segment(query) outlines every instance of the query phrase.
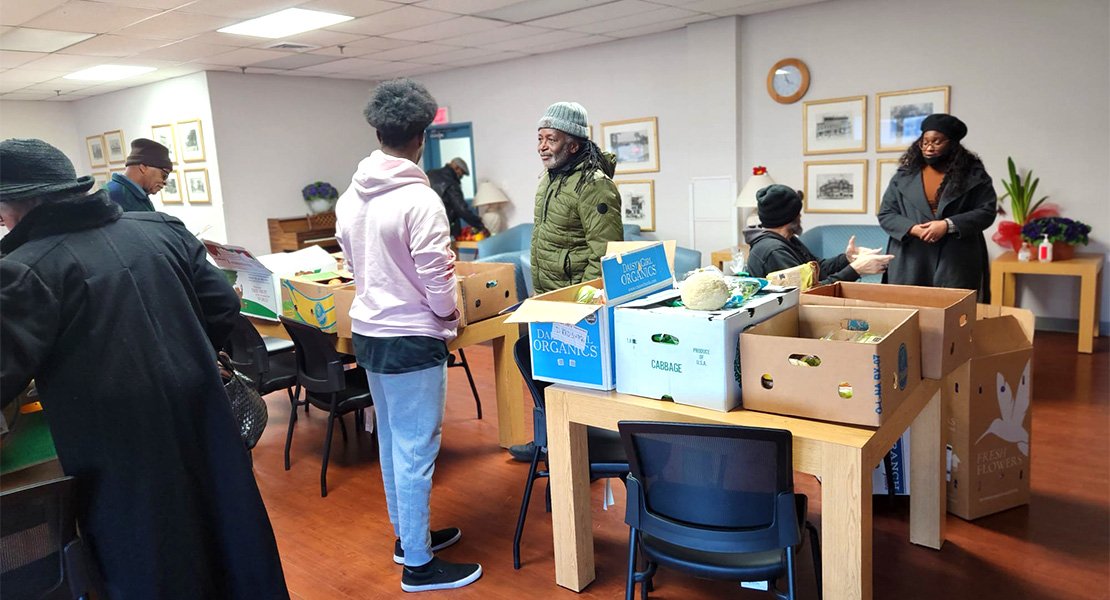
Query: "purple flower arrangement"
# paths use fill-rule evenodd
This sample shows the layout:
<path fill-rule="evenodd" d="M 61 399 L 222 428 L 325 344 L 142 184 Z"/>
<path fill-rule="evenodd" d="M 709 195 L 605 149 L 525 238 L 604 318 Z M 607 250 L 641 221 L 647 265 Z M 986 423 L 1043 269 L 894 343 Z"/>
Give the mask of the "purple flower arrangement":
<path fill-rule="evenodd" d="M 319 199 L 334 200 L 338 198 L 338 191 L 329 183 L 320 181 L 316 181 L 306 186 L 302 189 L 302 194 L 303 198 L 306 202 L 313 199 Z"/>
<path fill-rule="evenodd" d="M 1061 242 L 1072 245 L 1088 245 L 1088 235 L 1091 230 L 1090 226 L 1077 220 L 1061 217 L 1045 217 L 1031 220 L 1022 227 L 1021 234 L 1023 239 L 1034 243 L 1043 239 L 1047 233 L 1050 242 Z"/>

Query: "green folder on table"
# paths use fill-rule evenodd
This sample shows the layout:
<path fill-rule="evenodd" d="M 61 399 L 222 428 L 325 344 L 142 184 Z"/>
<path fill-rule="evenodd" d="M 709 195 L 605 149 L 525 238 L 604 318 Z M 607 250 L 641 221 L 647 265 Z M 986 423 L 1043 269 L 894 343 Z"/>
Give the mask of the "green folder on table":
<path fill-rule="evenodd" d="M 4 475 L 53 460 L 57 457 L 54 444 L 44 412 L 40 411 L 19 415 L 0 449 L 0 475 Z"/>

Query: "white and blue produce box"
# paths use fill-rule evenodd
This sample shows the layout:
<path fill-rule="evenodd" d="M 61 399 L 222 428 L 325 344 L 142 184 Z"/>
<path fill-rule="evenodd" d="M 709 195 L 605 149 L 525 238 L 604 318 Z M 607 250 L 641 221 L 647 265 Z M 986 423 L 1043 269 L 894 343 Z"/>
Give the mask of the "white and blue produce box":
<path fill-rule="evenodd" d="M 529 323 L 533 379 L 608 391 L 615 387 L 613 332 L 613 310 L 617 305 L 666 289 L 673 289 L 674 283 L 663 242 L 653 242 L 635 250 L 604 257 L 601 262 L 602 278 L 563 288 L 527 299 L 505 321 L 511 323 Z M 585 284 L 604 290 L 605 304 L 576 303 L 576 294 Z"/>
<path fill-rule="evenodd" d="M 757 294 L 739 308 L 707 311 L 668 306 L 679 294 L 678 290 L 663 291 L 615 308 L 616 379 L 618 392 L 652 398 L 668 398 L 677 403 L 728 412 L 741 404 L 741 381 L 739 359 L 739 338 L 741 331 L 799 304 L 799 291 L 795 288 Z"/>

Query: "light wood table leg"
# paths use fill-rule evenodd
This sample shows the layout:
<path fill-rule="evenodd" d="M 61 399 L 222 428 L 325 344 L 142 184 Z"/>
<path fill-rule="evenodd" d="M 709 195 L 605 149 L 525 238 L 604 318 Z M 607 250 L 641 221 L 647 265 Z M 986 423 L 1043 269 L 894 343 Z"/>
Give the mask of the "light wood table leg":
<path fill-rule="evenodd" d="M 1013 273 L 1003 273 L 1003 281 L 1002 304 L 1011 307 L 1015 306 L 1016 296 L 1016 290 L 1017 276 Z"/>
<path fill-rule="evenodd" d="M 1093 352 L 1093 343 L 1098 334 L 1097 313 L 1097 273 L 1088 273 L 1081 276 L 1080 307 L 1078 334 L 1078 352 L 1090 354 Z"/>
<path fill-rule="evenodd" d="M 872 596 L 872 497 L 871 470 L 864 468 L 861 449 L 829 444 L 822 455 L 822 491 L 821 500 L 823 597 L 827 599 L 850 600 L 870 600 Z"/>
<path fill-rule="evenodd" d="M 514 346 L 519 336 L 519 330 L 516 324 L 506 324 L 504 336 L 493 338 L 492 342 L 498 411 L 498 433 L 499 445 L 504 448 L 525 442 L 528 438 L 524 426 L 523 381 L 514 361 Z"/>
<path fill-rule="evenodd" d="M 1004 275 L 998 265 L 992 265 L 990 277 L 991 305 L 1002 305 L 1004 292 Z"/>
<path fill-rule="evenodd" d="M 586 426 L 568 421 L 566 397 L 561 392 L 551 390 L 546 395 L 546 409 L 552 514 L 556 583 L 577 592 L 582 591 L 595 577 L 592 519 L 590 508 L 590 488 Z"/>
<path fill-rule="evenodd" d="M 946 451 L 943 435 L 941 388 L 935 394 L 911 424 L 910 481 L 911 498 L 910 539 L 912 543 L 939 550 L 945 539 L 946 507 L 946 485 L 945 481 Z"/>

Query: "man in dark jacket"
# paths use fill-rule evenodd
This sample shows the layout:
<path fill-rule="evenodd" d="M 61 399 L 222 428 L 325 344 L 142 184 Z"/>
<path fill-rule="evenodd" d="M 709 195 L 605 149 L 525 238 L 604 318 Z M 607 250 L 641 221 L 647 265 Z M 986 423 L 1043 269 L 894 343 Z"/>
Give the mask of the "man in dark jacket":
<path fill-rule="evenodd" d="M 802 199 L 800 193 L 784 185 L 775 184 L 757 191 L 757 210 L 761 225 L 744 229 L 745 241 L 750 247 L 747 269 L 749 274 L 758 277 L 764 277 L 769 273 L 795 267 L 813 261 L 818 263 L 820 283 L 840 281 L 857 281 L 861 275 L 882 273 L 893 256 L 881 254 L 879 249 L 858 248 L 852 235 L 844 253 L 825 259 L 817 258 L 798 238 L 802 231 L 801 221 Z"/>
<path fill-rule="evenodd" d="M 217 368 L 215 348 L 222 346 L 232 329 L 240 301 L 222 273 L 207 262 L 204 247 L 177 219 L 158 212 L 123 213 L 104 191 L 85 195 L 95 182 L 88 176 L 78 179 L 71 163 L 60 151 L 41 140 L 0 141 L 0 218 L 10 231 L 0 242 L 0 404 L 8 404 L 34 379 L 64 472 L 76 478 L 78 489 L 77 521 L 103 576 L 108 598 L 115 600 L 205 599 L 289 599 L 274 536 Z"/>
<path fill-rule="evenodd" d="M 430 185 L 443 201 L 450 226 L 450 232 L 453 239 L 458 237 L 461 231 L 460 219 L 464 220 L 472 227 L 488 235 L 488 231 L 477 214 L 468 206 L 464 198 L 461 187 L 461 178 L 469 174 L 468 166 L 462 158 L 456 157 L 443 167 L 426 171 Z"/>
<path fill-rule="evenodd" d="M 155 207 L 148 196 L 157 193 L 163 188 L 170 173 L 174 168 L 167 148 L 155 141 L 143 138 L 137 138 L 131 142 L 131 152 L 127 159 L 124 173 L 114 173 L 109 182 L 105 186 L 112 201 L 120 205 L 125 212 L 136 211 L 154 211 Z"/>

